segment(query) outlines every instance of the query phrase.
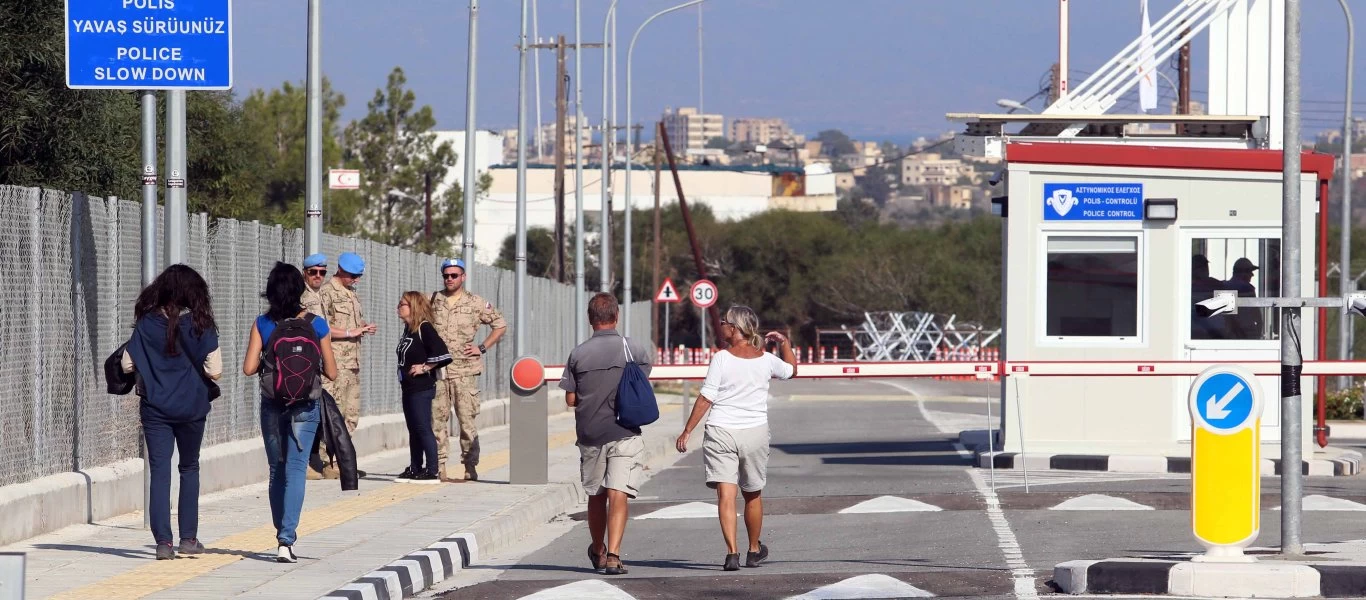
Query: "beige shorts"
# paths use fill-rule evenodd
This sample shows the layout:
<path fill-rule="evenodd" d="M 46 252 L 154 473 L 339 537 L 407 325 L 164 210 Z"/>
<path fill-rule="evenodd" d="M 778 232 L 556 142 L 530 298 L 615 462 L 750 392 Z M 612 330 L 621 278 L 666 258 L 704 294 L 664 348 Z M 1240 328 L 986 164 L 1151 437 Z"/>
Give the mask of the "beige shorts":
<path fill-rule="evenodd" d="M 762 490 L 766 483 L 766 473 L 770 452 L 770 433 L 768 425 L 744 429 L 730 429 L 709 425 L 704 428 L 703 452 L 707 486 L 715 489 L 719 483 L 738 484 L 742 491 L 751 492 Z"/>
<path fill-rule="evenodd" d="M 582 485 L 587 495 L 594 496 L 611 489 L 625 493 L 631 498 L 635 498 L 643 479 L 643 466 L 640 461 L 644 451 L 643 441 L 640 436 L 632 436 L 600 446 L 578 445 L 581 458 L 581 471 Z"/>

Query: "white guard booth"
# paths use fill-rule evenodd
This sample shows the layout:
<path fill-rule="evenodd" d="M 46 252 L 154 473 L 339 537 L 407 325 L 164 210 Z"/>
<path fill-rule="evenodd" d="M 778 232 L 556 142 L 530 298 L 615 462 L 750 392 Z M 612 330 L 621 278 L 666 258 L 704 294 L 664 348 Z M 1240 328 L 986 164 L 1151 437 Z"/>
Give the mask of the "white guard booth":
<path fill-rule="evenodd" d="M 1240 295 L 1281 296 L 1282 155 L 1279 150 L 1223 149 L 1025 141 L 1006 145 L 1006 197 L 997 200 L 1004 219 L 1004 358 L 1011 362 L 1095 362 L 1106 375 L 1074 377 L 1013 376 L 1002 379 L 1002 452 L 1031 454 L 1189 457 L 1191 425 L 1185 399 L 1192 377 L 1134 376 L 1135 363 L 1196 360 L 1238 361 L 1279 359 L 1280 325 L 1274 309 L 1241 309 L 1237 314 L 1211 318 L 1195 317 L 1192 306 L 1218 289 L 1237 289 Z M 1322 220 L 1320 212 L 1334 165 L 1330 156 L 1305 152 L 1302 170 L 1302 295 L 1316 296 Z M 1280 455 L 1279 377 L 1263 377 L 1262 438 L 1268 458 Z M 1304 456 L 1311 456 L 1314 380 L 1306 376 L 1303 389 Z M 1315 357 L 1319 334 L 1317 309 L 1303 311 L 1303 347 L 1306 361 Z"/>

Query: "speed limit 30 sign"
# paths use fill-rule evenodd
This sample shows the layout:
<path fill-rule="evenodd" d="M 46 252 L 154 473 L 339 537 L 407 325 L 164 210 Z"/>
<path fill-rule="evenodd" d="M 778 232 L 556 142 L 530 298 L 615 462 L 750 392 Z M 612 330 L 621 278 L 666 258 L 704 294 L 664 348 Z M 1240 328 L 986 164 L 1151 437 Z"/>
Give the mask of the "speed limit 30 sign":
<path fill-rule="evenodd" d="M 700 308 L 707 308 L 715 304 L 717 300 L 718 293 L 716 285 L 709 280 L 703 279 L 697 281 L 691 286 L 689 295 L 693 304 Z"/>

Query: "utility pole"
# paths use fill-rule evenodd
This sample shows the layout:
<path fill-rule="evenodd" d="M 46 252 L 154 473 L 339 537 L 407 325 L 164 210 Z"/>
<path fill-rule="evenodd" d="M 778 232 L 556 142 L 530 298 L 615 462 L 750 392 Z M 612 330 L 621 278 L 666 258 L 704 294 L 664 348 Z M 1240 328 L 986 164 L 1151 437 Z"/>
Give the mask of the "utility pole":
<path fill-rule="evenodd" d="M 661 137 L 658 132 L 663 126 L 662 122 L 657 122 L 653 156 L 654 168 L 654 201 L 653 232 L 654 240 L 652 257 L 653 261 L 653 290 L 658 290 L 660 286 L 661 240 L 661 178 L 662 158 Z M 655 346 L 659 347 L 661 335 L 659 325 L 659 302 L 652 302 L 652 329 Z"/>
<path fill-rule="evenodd" d="M 1189 115 L 1191 112 L 1191 96 L 1190 92 L 1191 80 L 1191 43 L 1188 42 L 1181 47 L 1178 57 L 1178 114 Z M 1188 37 L 1191 31 L 1187 27 L 1183 33 L 1183 37 Z"/>
<path fill-rule="evenodd" d="M 540 43 L 528 45 L 530 49 L 555 51 L 557 64 L 556 75 L 556 116 L 554 164 L 555 223 L 554 232 L 556 250 L 554 268 L 556 281 L 567 283 L 565 232 L 565 171 L 566 167 L 565 144 L 567 110 L 568 78 L 566 62 L 566 54 L 569 49 L 588 48 L 601 48 L 603 44 L 585 44 L 577 42 L 571 46 L 567 44 L 565 36 L 559 34 L 554 43 Z M 576 182 L 576 187 L 581 188 L 581 183 Z M 582 270 L 583 266 L 579 264 L 578 269 Z"/>
<path fill-rule="evenodd" d="M 321 252 L 323 179 L 322 158 L 323 133 L 321 55 L 321 0 L 308 1 L 306 109 L 306 168 L 305 255 Z"/>
<path fill-rule="evenodd" d="M 566 118 L 567 106 L 566 88 L 567 78 L 565 56 L 565 36 L 559 35 L 556 44 L 556 60 L 557 66 L 556 85 L 555 178 L 556 213 L 555 221 L 556 263 L 556 280 L 562 283 L 566 282 L 565 261 L 565 168 L 566 164 L 565 149 Z"/>
<path fill-rule="evenodd" d="M 432 252 L 431 237 L 431 177 L 430 173 L 424 173 L 424 244 L 426 252 Z"/>
<path fill-rule="evenodd" d="M 1048 104 L 1050 106 L 1060 98 L 1060 68 L 1058 63 L 1053 63 L 1050 69 L 1050 82 L 1048 98 Z"/>

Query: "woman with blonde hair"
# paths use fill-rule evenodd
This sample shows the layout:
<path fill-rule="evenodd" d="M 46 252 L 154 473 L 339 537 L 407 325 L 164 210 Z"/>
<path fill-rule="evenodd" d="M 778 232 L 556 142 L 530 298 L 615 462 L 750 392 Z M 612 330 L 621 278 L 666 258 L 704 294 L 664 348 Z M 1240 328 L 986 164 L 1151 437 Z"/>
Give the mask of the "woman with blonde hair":
<path fill-rule="evenodd" d="M 685 428 L 675 443 L 679 452 L 687 451 L 687 440 L 703 416 L 707 415 L 703 445 L 706 484 L 717 491 L 719 520 L 727 551 L 723 568 L 727 571 L 739 570 L 739 557 L 736 541 L 736 518 L 735 497 L 737 486 L 744 499 L 744 519 L 748 536 L 747 567 L 758 567 L 768 556 L 768 548 L 760 540 L 763 517 L 761 493 L 766 481 L 770 436 L 767 416 L 770 379 L 789 379 L 797 373 L 797 361 L 789 340 L 776 330 L 760 338 L 758 317 L 749 307 L 735 305 L 727 311 L 719 332 L 730 346 L 714 356 Z M 762 345 L 764 339 L 777 343 L 782 356 L 766 353 Z"/>
<path fill-rule="evenodd" d="M 397 307 L 397 315 L 405 325 L 396 350 L 398 365 L 398 376 L 402 392 L 402 406 L 409 435 L 410 465 L 396 479 L 420 483 L 441 483 L 437 456 L 437 444 L 432 425 L 432 407 L 436 392 L 437 370 L 451 363 L 453 359 L 446 345 L 432 324 L 433 312 L 428 298 L 422 292 L 408 291 L 403 293 Z"/>

